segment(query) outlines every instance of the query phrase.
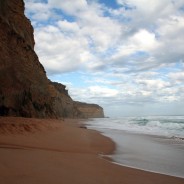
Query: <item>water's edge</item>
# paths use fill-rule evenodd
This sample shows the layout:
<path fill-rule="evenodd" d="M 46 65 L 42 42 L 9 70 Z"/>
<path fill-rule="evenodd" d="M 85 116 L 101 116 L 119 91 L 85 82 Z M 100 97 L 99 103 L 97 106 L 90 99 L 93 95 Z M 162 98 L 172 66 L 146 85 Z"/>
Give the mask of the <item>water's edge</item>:
<path fill-rule="evenodd" d="M 93 129 L 99 131 L 103 135 L 110 138 L 116 145 L 116 149 L 112 155 L 105 155 L 105 157 L 108 157 L 112 163 L 127 167 L 141 170 L 155 173 L 167 175 L 175 177 L 184 178 L 184 146 L 183 141 L 176 139 L 172 139 L 164 136 L 139 134 L 126 131 L 118 130 L 111 130 L 104 128 L 99 128 L 90 126 L 93 122 L 88 121 L 86 125 L 88 129 Z"/>

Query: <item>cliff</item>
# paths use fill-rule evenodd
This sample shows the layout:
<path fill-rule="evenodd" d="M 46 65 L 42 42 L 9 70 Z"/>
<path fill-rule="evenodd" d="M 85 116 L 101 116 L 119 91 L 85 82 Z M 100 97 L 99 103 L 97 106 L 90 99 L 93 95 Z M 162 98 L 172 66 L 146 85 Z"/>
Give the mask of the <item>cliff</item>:
<path fill-rule="evenodd" d="M 90 104 L 79 102 L 75 102 L 75 104 L 79 112 L 81 117 L 84 118 L 104 118 L 104 115 L 103 108 L 96 104 Z"/>
<path fill-rule="evenodd" d="M 67 117 L 81 117 L 81 113 L 80 109 L 68 94 L 68 93 L 64 85 L 52 82 L 47 78 L 46 73 L 37 56 L 34 50 L 34 45 L 33 28 L 29 20 L 24 16 L 24 4 L 23 0 L 11 1 L 13 0 L 1 0 L 0 3 L 0 116 L 15 116 L 48 118 Z"/>

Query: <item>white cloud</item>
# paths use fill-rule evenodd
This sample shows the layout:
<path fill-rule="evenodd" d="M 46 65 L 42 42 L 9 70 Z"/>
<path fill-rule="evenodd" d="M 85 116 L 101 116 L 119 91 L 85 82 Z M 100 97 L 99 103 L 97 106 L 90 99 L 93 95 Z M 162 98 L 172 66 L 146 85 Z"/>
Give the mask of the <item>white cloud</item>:
<path fill-rule="evenodd" d="M 79 0 L 75 1 L 71 0 L 64 1 L 58 0 L 48 0 L 49 7 L 50 5 L 53 8 L 60 8 L 65 11 L 65 12 L 70 14 L 75 15 L 79 12 L 81 11 L 85 11 L 87 8 L 87 1 L 85 0 Z"/>
<path fill-rule="evenodd" d="M 63 72 L 72 71 L 76 70 L 80 68 L 84 68 L 88 70 L 98 70 L 104 65 L 101 61 L 100 55 L 103 55 L 104 52 L 116 44 L 121 34 L 121 30 L 122 26 L 115 21 L 101 15 L 101 7 L 96 4 L 97 3 L 89 4 L 85 3 L 85 1 L 78 2 L 78 1 L 73 4 L 73 1 L 62 2 L 58 1 L 49 1 L 47 6 L 60 8 L 70 14 L 75 15 L 77 19 L 76 22 L 73 22 L 61 19 L 56 22 L 52 25 L 48 25 L 40 26 L 36 29 L 35 35 L 36 41 L 36 50 L 40 58 L 40 60 L 50 74 L 54 72 Z M 77 10 L 81 10 L 80 14 L 75 14 Z M 53 39 L 55 40 L 54 44 L 51 44 Z M 70 7 L 67 6 L 70 4 Z"/>
<path fill-rule="evenodd" d="M 59 27 L 53 26 L 47 26 L 43 28 L 36 29 L 36 36 L 35 36 L 37 44 L 36 47 L 37 52 L 40 58 L 41 63 L 45 66 L 47 71 L 51 74 L 51 73 L 55 72 L 57 73 L 70 71 L 78 69 L 78 67 L 80 67 L 81 62 L 83 62 L 85 56 L 85 60 L 90 59 L 90 53 L 88 53 L 87 46 L 88 48 L 87 43 L 85 39 L 81 37 L 70 36 L 66 36 L 65 33 L 61 32 Z M 54 39 L 54 44 L 53 42 Z"/>
<path fill-rule="evenodd" d="M 136 51 L 138 50 L 149 51 L 150 51 L 158 47 L 159 44 L 154 33 L 148 32 L 147 30 L 143 29 L 141 30 L 140 30 L 130 38 L 129 43 L 131 43 L 135 45 Z"/>
<path fill-rule="evenodd" d="M 168 8 L 168 7 L 172 1 L 168 0 L 161 0 L 163 1 L 157 0 L 149 0 L 149 2 L 146 0 L 117 0 L 118 3 L 122 5 L 133 7 L 135 7 L 136 10 L 143 13 L 148 15 L 152 14 L 156 14 L 157 12 L 157 15 L 161 13 L 162 11 L 163 10 Z"/>
<path fill-rule="evenodd" d="M 25 2 L 26 10 L 26 11 L 28 15 L 30 14 L 32 15 L 32 19 L 37 20 L 35 21 L 39 21 L 48 20 L 52 15 L 52 14 L 50 10 L 50 6 L 49 8 L 48 4 L 37 1 L 26 0 Z"/>
<path fill-rule="evenodd" d="M 176 34 L 180 33 L 180 36 L 184 37 L 183 34 L 181 34 L 184 28 L 184 18 L 180 16 L 178 16 L 174 15 L 176 16 L 171 16 L 166 20 L 160 19 L 159 21 L 159 25 L 158 32 L 161 38 L 169 38 L 171 39 L 176 38 L 177 35 Z"/>
<path fill-rule="evenodd" d="M 140 26 L 144 25 L 145 26 L 149 26 L 144 24 L 144 23 L 152 25 L 153 24 L 160 18 L 166 18 L 170 15 L 176 14 L 177 11 L 178 13 L 178 9 L 183 6 L 184 3 L 183 0 L 149 0 L 149 2 L 146 0 L 117 0 L 117 1 L 120 5 L 125 6 L 131 7 L 133 8 L 132 11 L 124 11 L 125 15 L 133 19 L 132 21 L 138 26 L 136 23 L 137 22 L 142 25 L 139 25 Z"/>
<path fill-rule="evenodd" d="M 111 59 L 119 62 L 120 61 L 125 61 L 130 63 L 128 57 L 133 56 L 131 55 L 136 54 L 139 52 L 144 52 L 145 54 L 155 50 L 158 48 L 159 48 L 160 44 L 158 40 L 156 38 L 155 34 L 148 31 L 144 29 L 140 29 L 142 30 L 139 30 L 134 34 L 127 39 L 124 44 L 121 45 L 117 50 L 116 54 L 114 54 Z M 152 57 L 148 57 L 147 59 L 148 59 L 147 61 L 152 59 Z M 140 67 L 144 62 L 144 60 L 142 60 Z M 146 58 L 142 58 L 140 59 L 145 59 Z"/>
<path fill-rule="evenodd" d="M 95 97 L 97 96 L 98 98 L 103 97 L 113 97 L 117 95 L 118 93 L 118 91 L 114 89 L 112 89 L 102 86 L 90 86 L 88 89 L 89 93 L 91 93 L 91 95 Z"/>
<path fill-rule="evenodd" d="M 184 100 L 182 84 L 183 86 L 184 76 L 182 70 L 184 43 L 183 45 L 184 36 L 183 32 L 184 28 L 184 11 L 180 10 L 180 7 L 184 6 L 183 0 L 149 0 L 116 0 L 121 6 L 116 9 L 106 7 L 95 0 L 90 1 L 84 0 L 79 0 L 75 1 L 71 0 L 66 1 L 54 0 L 49 0 L 47 4 L 39 0 L 26 0 L 26 12 L 34 22 L 35 30 L 36 50 L 42 63 L 50 76 L 67 72 L 81 71 L 87 75 L 93 76 L 88 81 L 84 79 L 87 85 L 84 89 L 77 87 L 72 83 L 70 87 L 71 95 L 77 100 L 88 101 L 92 103 L 109 104 L 139 104 L 174 103 Z"/>
<path fill-rule="evenodd" d="M 137 80 L 136 79 L 137 84 L 143 85 L 145 87 L 143 88 L 148 88 L 150 90 L 159 90 L 167 87 L 170 86 L 170 83 L 164 81 L 159 79 L 151 79 L 153 80 L 148 79 L 150 80 L 146 79 L 139 80 L 141 79 Z"/>
<path fill-rule="evenodd" d="M 90 3 L 84 0 L 78 1 L 66 1 L 68 2 L 53 0 L 55 1 L 49 1 L 48 4 L 44 4 L 44 6 L 51 9 L 52 7 L 59 8 L 69 14 L 76 17 L 76 22 L 70 22 L 66 20 L 60 20 L 53 26 L 60 30 L 60 41 L 63 42 L 63 47 L 57 43 L 53 47 L 56 51 L 61 48 L 67 51 L 69 47 L 67 41 L 72 40 L 71 49 L 69 50 L 75 50 L 81 52 L 76 54 L 76 57 L 69 59 L 69 54 L 65 54 L 61 51 L 58 59 L 57 66 L 65 58 L 71 60 L 66 63 L 85 63 L 84 68 L 92 70 L 97 70 L 103 68 L 106 62 L 111 63 L 118 66 L 127 67 L 129 71 L 140 71 L 163 66 L 168 63 L 174 62 L 183 55 L 183 46 L 177 40 L 178 33 L 182 34 L 183 24 L 182 25 L 183 20 L 181 17 L 173 18 L 160 18 L 154 23 L 159 27 L 154 31 L 147 30 L 147 25 L 143 28 L 139 28 L 135 31 L 136 18 L 133 19 L 132 26 L 127 29 L 128 25 L 123 24 L 111 17 L 104 16 L 103 12 L 105 7 L 93 1 Z M 166 4 L 174 9 L 174 8 L 179 7 L 178 3 L 172 4 L 174 3 L 163 1 L 151 1 L 153 12 L 162 7 Z M 140 12 L 145 11 L 151 7 L 146 7 L 144 2 L 141 3 L 135 0 L 126 1 L 126 3 L 133 5 L 134 4 Z M 38 43 L 37 47 L 38 53 L 42 52 L 42 46 L 44 50 L 45 45 Z M 71 65 L 71 70 L 68 65 L 66 71 L 79 69 L 81 67 L 72 67 L 75 65 Z M 140 52 L 144 52 L 146 54 L 139 58 L 135 56 Z M 177 51 L 173 49 L 173 45 L 180 45 Z M 173 54 L 171 58 L 167 53 L 168 49 Z M 62 68 L 63 64 L 61 63 L 59 68 L 57 67 L 57 71 Z M 132 15 L 137 16 L 137 12 L 132 11 Z M 55 34 L 52 30 L 48 34 Z M 50 43 L 46 44 L 50 50 Z M 50 59 L 52 53 L 48 51 Z M 37 6 L 42 3 L 35 3 L 35 6 Z M 175 26 L 172 26 L 174 23 L 170 23 L 175 20 Z M 144 16 L 143 22 L 147 23 Z M 49 70 L 50 65 L 45 67 Z M 75 39 L 79 44 L 74 43 Z M 130 33 L 126 35 L 128 29 Z M 171 34 L 173 39 L 169 39 Z M 78 49 L 73 45 L 78 45 Z M 45 61 L 43 65 L 48 65 Z M 155 12 L 157 15 L 161 12 Z M 65 71 L 64 67 L 61 72 Z M 177 27 L 174 31 L 173 27 Z M 135 30 L 131 33 L 131 29 Z M 85 48 L 83 45 L 85 42 Z M 56 58 L 54 54 L 53 58 Z M 43 64 L 43 59 L 41 59 L 41 60 Z M 74 61 L 75 58 L 78 61 Z M 61 34 L 63 35 L 61 39 Z M 45 42 L 47 42 L 46 38 Z M 52 66 L 51 70 L 53 70 Z"/>
<path fill-rule="evenodd" d="M 59 22 L 57 23 L 62 32 L 70 33 L 71 32 L 76 34 L 77 33 L 81 30 L 80 29 L 79 25 L 75 22 L 69 22 L 65 20 L 61 21 L 57 21 Z"/>
<path fill-rule="evenodd" d="M 184 72 L 182 71 L 183 72 L 178 72 L 169 74 L 170 79 L 174 82 L 179 83 L 183 83 L 184 79 Z"/>
<path fill-rule="evenodd" d="M 99 52 L 103 52 L 114 46 L 117 42 L 121 34 L 121 26 L 120 26 L 115 22 L 114 21 L 109 19 L 110 18 L 104 18 L 96 16 L 92 16 L 88 17 L 88 20 L 86 20 L 86 16 L 84 14 L 85 19 L 83 23 L 83 21 L 80 22 L 82 27 L 82 33 L 91 39 L 91 44 L 95 50 L 95 51 Z"/>
<path fill-rule="evenodd" d="M 158 33 L 163 44 L 163 48 L 160 48 L 164 51 L 168 53 L 167 54 L 171 55 L 171 54 L 175 56 L 176 58 L 178 54 L 182 59 L 184 59 L 180 56 L 183 55 L 184 43 L 183 45 L 184 36 L 183 32 L 184 28 L 184 18 L 180 16 L 172 16 L 166 20 L 160 20 L 159 23 Z"/>

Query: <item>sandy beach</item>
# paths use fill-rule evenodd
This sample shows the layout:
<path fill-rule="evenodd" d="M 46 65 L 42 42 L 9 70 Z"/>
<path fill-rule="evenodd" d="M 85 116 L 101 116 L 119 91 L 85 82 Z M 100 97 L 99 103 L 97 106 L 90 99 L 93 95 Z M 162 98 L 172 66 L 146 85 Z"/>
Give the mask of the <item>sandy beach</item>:
<path fill-rule="evenodd" d="M 184 179 L 148 172 L 121 166 L 114 164 L 108 160 L 104 159 L 102 155 L 112 154 L 115 149 L 115 144 L 108 138 L 93 130 L 86 129 L 79 120 L 73 120 L 69 119 L 64 121 L 60 120 L 17 118 L 5 117 L 7 118 L 0 117 L 0 183 L 5 184 L 52 184 L 50 183 L 59 184 L 113 184 L 145 184 L 180 184 L 184 183 Z"/>

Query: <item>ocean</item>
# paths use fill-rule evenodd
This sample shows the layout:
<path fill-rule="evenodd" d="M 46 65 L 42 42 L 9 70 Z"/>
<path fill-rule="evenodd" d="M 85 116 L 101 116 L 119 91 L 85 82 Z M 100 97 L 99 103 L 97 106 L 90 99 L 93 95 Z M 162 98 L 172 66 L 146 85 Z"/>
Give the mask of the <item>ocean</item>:
<path fill-rule="evenodd" d="M 87 127 L 90 129 L 98 130 L 104 135 L 111 138 L 116 144 L 116 149 L 113 155 L 107 155 L 112 159 L 114 163 L 133 168 L 137 168 L 142 170 L 174 176 L 180 177 L 184 178 L 184 116 L 146 116 L 144 117 L 133 117 L 113 118 L 91 119 L 87 122 Z"/>
<path fill-rule="evenodd" d="M 144 117 L 132 117 L 114 118 L 94 119 L 92 119 L 90 124 L 90 128 L 97 129 L 101 129 L 122 130 L 130 132 L 137 133 L 152 135 L 156 135 L 172 137 L 184 138 L 184 116 L 146 116 Z"/>

